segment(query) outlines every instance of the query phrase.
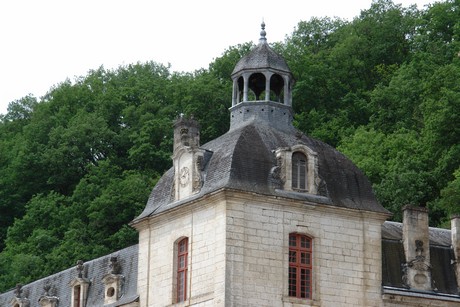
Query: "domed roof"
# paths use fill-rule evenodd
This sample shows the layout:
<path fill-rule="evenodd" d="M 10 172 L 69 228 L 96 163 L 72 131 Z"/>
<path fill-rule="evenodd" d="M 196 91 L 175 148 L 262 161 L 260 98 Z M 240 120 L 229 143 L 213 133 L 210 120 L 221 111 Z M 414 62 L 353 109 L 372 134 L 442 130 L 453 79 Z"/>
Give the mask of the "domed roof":
<path fill-rule="evenodd" d="M 223 189 L 237 190 L 273 196 L 293 198 L 332 206 L 384 213 L 389 213 L 380 204 L 375 197 L 370 183 L 363 173 L 346 157 L 331 146 L 302 134 L 293 127 L 288 131 L 283 131 L 271 126 L 268 122 L 252 121 L 230 131 L 218 138 L 202 146 L 206 151 L 203 171 L 205 180 L 199 193 L 187 199 L 180 201 L 174 201 L 174 169 L 172 168 L 164 174 L 152 191 L 144 211 L 135 221 L 164 211 L 205 195 Z M 288 148 L 302 143 L 317 153 L 318 161 L 318 175 L 321 181 L 322 185 L 318 195 L 303 193 L 284 191 L 272 180 L 272 170 L 277 164 L 274 151 L 279 148 Z"/>
<path fill-rule="evenodd" d="M 232 76 L 243 70 L 273 69 L 276 70 L 290 73 L 290 70 L 284 58 L 279 55 L 270 48 L 265 37 L 265 25 L 263 22 L 262 25 L 261 37 L 259 40 L 259 44 L 247 55 L 240 59 L 240 60 L 236 65 L 232 73 Z"/>

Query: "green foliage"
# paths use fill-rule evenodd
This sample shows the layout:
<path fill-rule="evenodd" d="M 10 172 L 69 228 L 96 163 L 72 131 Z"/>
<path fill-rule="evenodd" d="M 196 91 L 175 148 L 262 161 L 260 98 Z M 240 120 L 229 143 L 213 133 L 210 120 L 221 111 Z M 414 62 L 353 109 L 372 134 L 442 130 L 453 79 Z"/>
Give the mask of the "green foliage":
<path fill-rule="evenodd" d="M 460 206 L 458 205 L 460 202 L 460 168 L 454 172 L 454 180 L 450 181 L 445 188 L 441 189 L 441 196 L 443 197 L 438 200 L 437 205 L 447 212 L 451 216 L 460 214 Z"/>
<path fill-rule="evenodd" d="M 0 115 L 0 292 L 19 282 L 25 283 L 73 265 L 79 259 L 91 259 L 137 242 L 137 233 L 127 225 L 144 207 L 150 191 L 156 181 L 171 165 L 172 121 L 181 113 L 195 117 L 201 124 L 201 139 L 204 143 L 228 131 L 232 89 L 230 76 L 237 61 L 251 50 L 251 43 L 228 48 L 205 69 L 189 73 L 171 73 L 168 67 L 153 62 L 130 64 L 110 71 L 100 67 L 74 80 L 66 80 L 55 86 L 40 100 L 28 95 L 9 104 L 8 114 Z M 379 201 L 394 214 L 393 220 L 401 220 L 401 206 L 408 204 L 429 206 L 432 226 L 446 225 L 450 214 L 459 214 L 460 176 L 460 84 L 460 3 L 456 0 L 437 2 L 420 11 L 413 7 L 405 8 L 388 0 L 377 0 L 352 21 L 329 18 L 316 18 L 299 22 L 293 33 L 272 46 L 284 56 L 296 80 L 293 95 L 295 117 L 294 124 L 305 133 L 337 147 L 355 162 L 369 177 Z"/>

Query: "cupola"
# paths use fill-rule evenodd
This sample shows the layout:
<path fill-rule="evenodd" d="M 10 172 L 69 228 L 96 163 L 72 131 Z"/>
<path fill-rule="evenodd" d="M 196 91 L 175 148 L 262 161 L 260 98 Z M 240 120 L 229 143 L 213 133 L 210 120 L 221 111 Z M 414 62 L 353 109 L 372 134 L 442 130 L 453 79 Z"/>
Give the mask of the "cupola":
<path fill-rule="evenodd" d="M 251 120 L 264 120 L 276 125 L 280 128 L 287 128 L 291 126 L 292 118 L 292 91 L 294 80 L 291 72 L 284 58 L 272 50 L 268 44 L 266 38 L 265 23 L 261 23 L 262 28 L 258 45 L 247 55 L 240 60 L 236 65 L 232 73 L 233 87 L 231 115 L 231 129 L 240 126 L 241 124 Z"/>

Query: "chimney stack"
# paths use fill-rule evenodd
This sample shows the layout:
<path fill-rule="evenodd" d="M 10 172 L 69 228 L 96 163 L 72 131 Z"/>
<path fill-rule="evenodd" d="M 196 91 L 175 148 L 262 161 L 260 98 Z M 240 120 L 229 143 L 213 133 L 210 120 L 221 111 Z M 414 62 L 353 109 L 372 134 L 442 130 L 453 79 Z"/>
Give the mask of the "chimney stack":
<path fill-rule="evenodd" d="M 179 118 L 175 121 L 174 126 L 174 152 L 176 152 L 179 148 L 183 147 L 198 148 L 200 145 L 200 128 L 198 123 L 193 117 L 189 118 L 184 117 L 182 113 Z"/>
<path fill-rule="evenodd" d="M 429 238 L 428 209 L 421 207 L 405 206 L 403 209 L 403 242 L 406 261 L 404 269 L 405 270 L 403 280 L 408 287 L 412 289 L 426 291 L 432 290 L 431 271 L 430 259 Z"/>
<path fill-rule="evenodd" d="M 199 192 L 203 183 L 202 170 L 203 172 L 203 163 L 205 150 L 200 148 L 200 128 L 198 122 L 192 117 L 187 119 L 182 115 L 174 122 L 174 144 L 172 157 L 174 169 L 174 190 L 175 200 L 181 200 Z"/>

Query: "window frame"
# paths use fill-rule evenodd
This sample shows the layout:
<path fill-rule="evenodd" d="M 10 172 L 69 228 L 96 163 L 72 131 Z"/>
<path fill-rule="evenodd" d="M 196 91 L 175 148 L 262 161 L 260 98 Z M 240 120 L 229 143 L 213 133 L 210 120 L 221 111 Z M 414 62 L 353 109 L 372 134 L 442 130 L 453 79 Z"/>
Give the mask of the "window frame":
<path fill-rule="evenodd" d="M 81 305 L 81 293 L 82 289 L 80 284 L 78 284 L 73 287 L 73 304 L 72 306 L 76 307 L 80 307 Z"/>
<path fill-rule="evenodd" d="M 289 234 L 288 245 L 289 249 L 288 256 L 288 296 L 304 300 L 312 300 L 313 270 L 313 239 L 306 235 L 294 232 Z M 294 278 L 290 277 L 292 272 L 296 272 Z M 302 261 L 303 256 L 309 261 L 307 262 Z M 292 256 L 293 252 L 296 255 L 294 260 Z M 294 246 L 291 242 L 295 242 Z M 304 280 L 301 276 L 305 276 Z M 304 242 L 306 246 L 302 245 Z"/>
<path fill-rule="evenodd" d="M 297 144 L 291 147 L 281 147 L 276 149 L 275 153 L 276 165 L 272 170 L 272 175 L 275 180 L 274 184 L 281 189 L 288 191 L 305 194 L 305 193 L 317 195 L 321 181 L 319 177 L 318 168 L 318 157 L 317 153 L 304 144 Z M 295 167 L 295 158 L 300 156 L 301 154 L 303 159 L 305 159 L 305 187 L 301 186 L 298 186 L 298 183 L 294 183 L 294 179 L 298 181 L 299 177 L 293 169 Z"/>
<path fill-rule="evenodd" d="M 308 157 L 304 153 L 299 151 L 292 152 L 291 163 L 291 177 L 292 175 L 291 181 L 292 189 L 296 191 L 308 191 Z"/>
<path fill-rule="evenodd" d="M 187 300 L 187 294 L 188 262 L 188 237 L 180 239 L 177 243 L 176 274 L 176 303 L 183 302 Z"/>

